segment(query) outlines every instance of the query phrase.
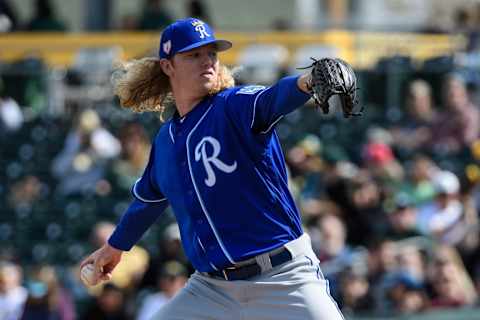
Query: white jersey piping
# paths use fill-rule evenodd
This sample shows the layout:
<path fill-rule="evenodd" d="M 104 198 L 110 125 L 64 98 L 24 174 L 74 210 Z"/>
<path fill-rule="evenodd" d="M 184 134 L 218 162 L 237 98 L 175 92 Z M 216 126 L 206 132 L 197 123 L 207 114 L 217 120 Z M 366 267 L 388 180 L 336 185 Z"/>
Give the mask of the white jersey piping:
<path fill-rule="evenodd" d="M 213 232 L 217 241 L 218 242 L 223 253 L 230 263 L 235 264 L 235 262 L 227 251 L 225 246 L 215 226 L 205 205 L 201 196 L 194 177 L 191 164 L 189 148 L 189 142 L 192 135 L 208 113 L 214 105 L 210 105 L 210 106 L 203 115 L 188 135 L 186 140 L 187 156 L 189 170 L 193 185 L 198 199 L 202 209 Z"/>
<path fill-rule="evenodd" d="M 139 200 L 146 203 L 154 203 L 161 202 L 167 200 L 167 198 L 166 197 L 161 199 L 152 200 L 146 199 L 139 195 L 136 189 L 137 184 L 140 180 L 139 178 L 135 183 L 132 189 L 134 196 Z"/>

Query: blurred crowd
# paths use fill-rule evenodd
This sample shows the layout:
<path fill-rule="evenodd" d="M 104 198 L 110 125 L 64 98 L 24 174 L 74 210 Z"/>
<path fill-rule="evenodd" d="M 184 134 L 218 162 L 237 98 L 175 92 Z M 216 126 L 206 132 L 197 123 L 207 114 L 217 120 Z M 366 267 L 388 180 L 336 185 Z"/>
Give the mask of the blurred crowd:
<path fill-rule="evenodd" d="M 318 136 L 309 135 L 288 151 L 287 157 L 292 173 L 293 183 L 306 223 L 306 230 L 313 236 L 314 248 L 322 264 L 325 275 L 331 282 L 332 294 L 339 300 L 340 306 L 347 314 L 374 310 L 378 313 L 413 313 L 439 308 L 470 306 L 477 304 L 480 285 L 480 257 L 478 213 L 479 205 L 478 173 L 480 121 L 479 108 L 474 102 L 464 80 L 459 74 L 452 73 L 444 76 L 441 94 L 442 107 L 434 105 L 432 88 L 426 80 L 416 79 L 407 85 L 404 114 L 393 122 L 370 126 L 366 132 L 364 141 L 352 139 L 351 144 L 361 144 L 358 161 L 353 161 L 344 150 L 324 146 Z"/>
<path fill-rule="evenodd" d="M 479 210 L 480 206 L 480 115 L 476 87 L 468 84 L 461 72 L 451 72 L 442 76 L 438 93 L 426 79 L 412 79 L 405 87 L 403 107 L 395 112 L 375 108 L 367 111 L 364 117 L 345 120 L 336 115 L 322 116 L 308 106 L 286 118 L 278 127 L 279 135 L 284 139 L 291 188 L 303 217 L 305 231 L 309 233 L 334 297 L 346 315 L 373 314 L 377 315 L 408 314 L 446 308 L 473 307 L 479 303 L 480 277 Z M 0 223 L 0 319 L 35 319 L 52 317 L 57 319 L 146 319 L 182 287 L 192 270 L 182 251 L 178 228 L 169 212 L 135 249 L 128 252 L 109 283 L 87 289 L 79 282 L 77 264 L 83 255 L 105 242 L 131 198 L 130 187 L 141 174 L 148 157 L 151 137 L 161 124 L 155 115 L 133 115 L 115 107 L 74 109 L 65 117 L 42 116 L 26 118 L 15 100 L 3 93 L 0 100 L 0 130 L 2 137 L 2 166 L 6 169 L 2 178 L 3 213 Z"/>
<path fill-rule="evenodd" d="M 32 16 L 26 21 L 22 23 L 19 18 L 14 6 L 7 0 L 0 0 L 0 32 L 13 32 L 17 31 L 38 32 L 63 32 L 68 31 L 67 25 L 59 15 L 53 1 L 49 0 L 33 0 L 33 5 Z M 166 4 L 166 0 L 147 0 L 143 1 L 143 7 L 139 15 L 129 15 L 123 16 L 117 27 L 108 26 L 108 29 L 113 29 L 146 31 L 161 30 L 166 26 L 174 21 L 175 17 Z M 211 21 L 207 4 L 202 0 L 190 0 L 185 2 L 185 15 L 199 18 L 211 24 Z"/>
<path fill-rule="evenodd" d="M 139 31 L 159 31 L 179 17 L 172 7 L 172 1 L 166 0 L 143 0 L 138 3 L 139 10 L 135 12 L 125 13 L 113 21 L 111 16 L 116 4 L 107 1 L 99 4 L 90 3 L 84 8 L 87 12 L 99 15 L 104 14 L 103 21 L 92 27 L 87 20 L 91 17 L 86 14 L 83 28 L 96 31 L 104 30 Z M 313 1 L 297 0 L 293 4 L 297 11 L 292 14 L 300 21 L 290 21 L 281 17 L 268 17 L 271 21 L 268 27 L 274 30 L 284 31 L 294 28 L 301 28 L 314 29 L 323 26 L 347 28 L 355 28 L 348 19 L 355 20 L 356 11 L 362 6 L 357 4 L 352 0 L 333 1 L 327 0 L 317 0 Z M 29 17 L 21 17 L 19 10 L 12 0 L 0 0 L 0 32 L 14 32 L 18 31 L 35 32 L 66 32 L 71 31 L 67 18 L 59 13 L 59 3 L 51 0 L 31 0 L 32 7 Z M 434 1 L 423 7 L 431 10 L 432 14 L 422 27 L 415 31 L 426 33 L 464 33 L 469 39 L 471 45 L 477 46 L 479 41 L 480 7 L 475 1 L 465 1 L 458 1 L 448 16 L 434 15 L 443 11 L 440 7 L 434 5 Z M 203 0 L 184 0 L 182 6 L 175 8 L 182 12 L 182 16 L 187 16 L 199 18 L 211 25 L 215 24 L 212 18 L 213 12 L 219 9 L 209 5 L 209 1 Z M 417 10 L 415 6 L 407 3 L 402 10 Z M 325 17 L 329 15 L 339 15 L 344 18 L 337 22 L 335 17 Z M 329 20 L 329 25 L 317 20 Z M 378 14 L 374 12 L 368 12 L 373 15 Z"/>

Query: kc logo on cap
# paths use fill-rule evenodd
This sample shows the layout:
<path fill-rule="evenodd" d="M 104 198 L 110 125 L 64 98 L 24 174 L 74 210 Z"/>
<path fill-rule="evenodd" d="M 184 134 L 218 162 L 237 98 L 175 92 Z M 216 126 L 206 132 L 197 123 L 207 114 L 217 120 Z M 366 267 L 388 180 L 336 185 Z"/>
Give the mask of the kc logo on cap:
<path fill-rule="evenodd" d="M 174 56 L 175 54 L 185 52 L 205 45 L 214 44 L 217 51 L 223 51 L 229 49 L 232 45 L 230 41 L 215 38 L 214 33 L 210 26 L 206 23 L 196 18 L 187 18 L 178 20 L 166 27 L 162 34 L 160 41 L 159 52 L 160 58 L 166 58 L 168 59 Z"/>
<path fill-rule="evenodd" d="M 194 20 L 193 22 L 192 20 L 192 24 L 195 28 L 195 32 L 196 31 L 200 33 L 200 38 L 203 39 L 206 37 L 210 37 L 210 35 L 207 31 L 204 22 L 199 20 Z"/>

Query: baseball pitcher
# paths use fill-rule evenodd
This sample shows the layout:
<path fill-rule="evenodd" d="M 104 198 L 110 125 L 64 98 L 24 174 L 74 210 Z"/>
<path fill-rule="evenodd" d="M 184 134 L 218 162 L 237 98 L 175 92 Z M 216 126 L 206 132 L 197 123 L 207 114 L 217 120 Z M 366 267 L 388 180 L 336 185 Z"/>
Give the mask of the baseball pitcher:
<path fill-rule="evenodd" d="M 147 58 L 126 63 L 113 77 L 116 92 L 123 106 L 138 111 L 157 111 L 162 113 L 172 108 L 173 114 L 158 131 L 153 143 L 148 164 L 143 174 L 131 189 L 135 198 L 121 219 L 108 243 L 85 259 L 81 265 L 94 264 L 94 283 L 109 279 L 122 254 L 133 246 L 169 205 L 173 208 L 181 233 L 182 244 L 189 259 L 196 270 L 184 287 L 153 319 L 257 319 L 319 319 L 330 320 L 343 318 L 329 292 L 328 281 L 323 277 L 318 260 L 312 250 L 309 236 L 302 231 L 300 215 L 287 186 L 287 170 L 275 126 L 284 116 L 303 105 L 312 97 L 324 112 L 328 112 L 328 100 L 331 95 L 340 95 L 344 114 L 347 118 L 354 114 L 356 82 L 354 73 L 347 63 L 338 59 L 313 60 L 312 71 L 299 76 L 286 77 L 269 87 L 252 85 L 236 87 L 228 69 L 220 64 L 217 53 L 233 46 L 229 41 L 216 39 L 212 29 L 203 21 L 190 18 L 177 21 L 167 27 L 161 35 L 158 58 Z"/>

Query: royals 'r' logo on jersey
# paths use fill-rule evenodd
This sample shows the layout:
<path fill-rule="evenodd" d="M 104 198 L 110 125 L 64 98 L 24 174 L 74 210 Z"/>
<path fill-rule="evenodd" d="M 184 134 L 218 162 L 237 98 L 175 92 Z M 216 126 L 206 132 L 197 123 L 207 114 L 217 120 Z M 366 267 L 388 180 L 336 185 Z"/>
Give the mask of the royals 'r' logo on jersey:
<path fill-rule="evenodd" d="M 234 171 L 237 167 L 237 162 L 235 161 L 230 165 L 226 164 L 218 158 L 221 151 L 221 146 L 218 140 L 210 136 L 206 136 L 196 145 L 194 153 L 195 153 L 195 160 L 198 161 L 201 159 L 207 175 L 207 177 L 204 182 L 209 187 L 215 186 L 216 180 L 216 176 L 214 171 L 212 165 L 216 167 L 217 169 L 226 173 L 230 173 Z M 211 155 L 207 155 L 207 144 L 211 146 L 213 151 Z"/>

